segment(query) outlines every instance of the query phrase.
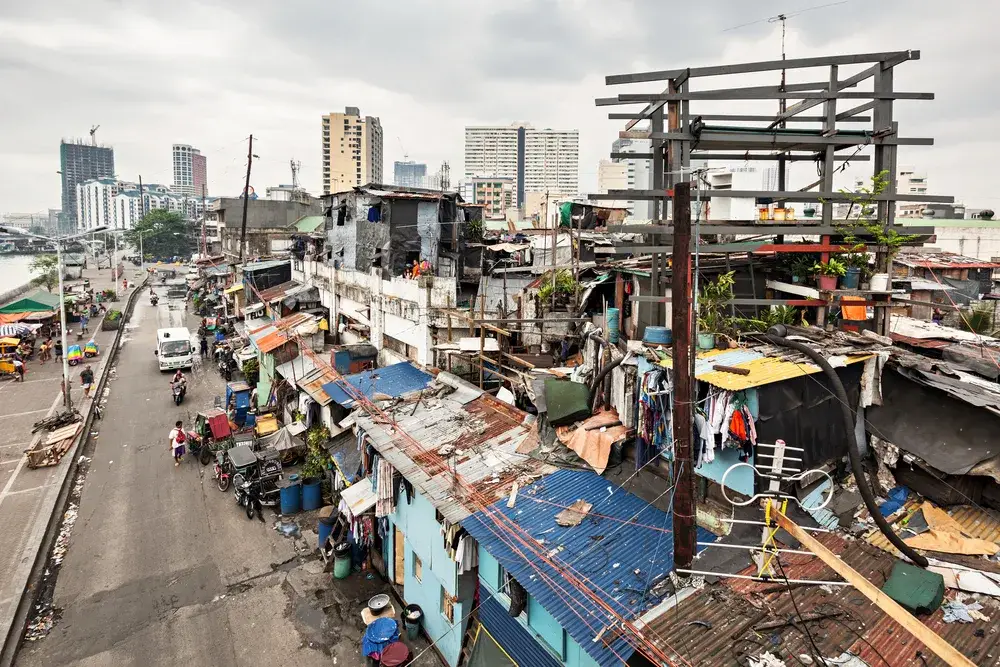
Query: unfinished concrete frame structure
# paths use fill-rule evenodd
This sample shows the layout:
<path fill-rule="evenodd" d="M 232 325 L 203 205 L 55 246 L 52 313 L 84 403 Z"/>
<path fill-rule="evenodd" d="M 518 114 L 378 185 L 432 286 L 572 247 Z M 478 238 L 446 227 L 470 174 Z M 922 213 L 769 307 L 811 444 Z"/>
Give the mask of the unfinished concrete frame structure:
<path fill-rule="evenodd" d="M 822 252 L 826 262 L 829 252 L 842 249 L 829 241 L 844 231 L 834 226 L 832 203 L 850 201 L 850 195 L 834 191 L 833 180 L 838 163 L 873 161 L 873 175 L 887 170 L 890 175 L 889 187 L 876 198 L 878 219 L 887 227 L 894 225 L 896 201 L 953 202 L 953 197 L 896 193 L 897 146 L 932 146 L 933 138 L 901 138 L 894 116 L 895 100 L 933 100 L 933 93 L 895 91 L 894 67 L 919 58 L 919 50 L 781 60 L 606 76 L 607 85 L 668 82 L 663 92 L 620 94 L 616 97 L 596 99 L 598 107 L 645 103 L 641 111 L 608 114 L 610 119 L 628 120 L 620 138 L 652 140 L 652 153 L 614 156 L 652 160 L 652 190 L 615 190 L 592 199 L 652 200 L 656 226 L 618 227 L 619 231 L 651 232 L 646 245 L 619 249 L 627 253 L 653 253 L 653 296 L 639 298 L 640 316 L 648 324 L 663 324 L 665 254 L 671 252 L 668 205 L 675 183 L 691 179 L 691 161 L 776 161 L 779 166 L 778 190 L 707 190 L 698 185 L 691 197 L 706 200 L 722 197 L 748 198 L 776 202 L 826 202 L 821 218 L 782 227 L 753 228 L 757 220 L 729 221 L 727 226 L 713 225 L 710 219 L 696 232 L 700 235 L 766 233 L 777 236 L 776 243 L 753 242 L 700 245 L 700 252 L 731 253 Z M 696 80 L 773 71 L 781 73 L 781 85 L 691 90 Z M 788 191 L 785 184 L 786 164 L 795 160 L 816 162 L 819 179 L 801 190 Z M 761 306 L 784 304 L 822 306 L 837 302 L 840 295 L 831 292 L 820 299 L 738 299 L 738 305 Z M 751 100 L 797 100 L 773 115 L 738 114 L 739 106 Z M 818 70 L 815 80 L 804 83 L 785 83 L 784 70 Z M 783 245 L 782 234 L 821 235 L 821 244 Z M 721 114 L 697 113 L 698 101 L 724 102 L 734 112 Z M 888 320 L 885 308 L 877 308 L 876 329 L 884 332 Z M 864 66 L 862 70 L 843 78 L 841 67 Z M 886 306 L 890 301 L 887 296 L 870 304 Z M 803 113 L 820 106 L 819 116 Z M 845 110 L 840 103 L 862 102 Z M 649 121 L 648 129 L 635 128 L 642 121 Z M 907 233 L 932 234 L 923 228 Z M 862 154 L 870 145 L 874 155 Z"/>

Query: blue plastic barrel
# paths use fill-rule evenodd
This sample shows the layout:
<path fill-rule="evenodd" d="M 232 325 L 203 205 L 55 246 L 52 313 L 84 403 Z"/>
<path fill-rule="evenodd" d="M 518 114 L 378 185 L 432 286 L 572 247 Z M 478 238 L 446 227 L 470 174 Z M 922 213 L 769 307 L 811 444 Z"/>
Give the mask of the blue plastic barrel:
<path fill-rule="evenodd" d="M 606 318 L 608 331 L 608 341 L 611 343 L 618 343 L 620 332 L 620 311 L 616 308 L 607 308 Z"/>
<path fill-rule="evenodd" d="M 317 530 L 319 539 L 319 548 L 322 549 L 328 538 L 330 536 L 337 521 L 337 517 L 334 515 L 325 517 L 321 517 L 318 522 Z"/>
<path fill-rule="evenodd" d="M 672 343 L 672 330 L 661 326 L 647 326 L 644 331 L 643 341 L 647 343 L 667 345 Z"/>
<path fill-rule="evenodd" d="M 317 509 L 322 506 L 321 485 L 321 480 L 317 478 L 310 478 L 303 481 L 302 490 L 302 511 L 309 511 Z"/>
<path fill-rule="evenodd" d="M 302 493 L 300 484 L 297 481 L 285 483 L 280 489 L 280 509 L 282 515 L 290 515 L 298 513 L 301 509 Z"/>

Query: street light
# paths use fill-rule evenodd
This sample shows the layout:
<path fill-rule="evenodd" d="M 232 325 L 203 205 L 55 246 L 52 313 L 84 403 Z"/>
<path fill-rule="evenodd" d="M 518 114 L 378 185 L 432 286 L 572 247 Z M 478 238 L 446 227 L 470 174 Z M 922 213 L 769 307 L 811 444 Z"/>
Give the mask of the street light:
<path fill-rule="evenodd" d="M 56 246 L 57 254 L 57 267 L 59 286 L 59 297 L 61 333 L 61 339 L 63 351 L 62 364 L 64 401 L 67 411 L 73 409 L 70 395 L 70 385 L 68 359 L 68 347 L 63 269 L 62 258 L 62 248 L 67 242 L 105 231 L 108 226 L 102 226 L 77 234 L 55 238 L 48 237 L 31 233 L 12 227 L 0 226 L 0 232 L 22 235 L 44 240 L 52 243 Z"/>

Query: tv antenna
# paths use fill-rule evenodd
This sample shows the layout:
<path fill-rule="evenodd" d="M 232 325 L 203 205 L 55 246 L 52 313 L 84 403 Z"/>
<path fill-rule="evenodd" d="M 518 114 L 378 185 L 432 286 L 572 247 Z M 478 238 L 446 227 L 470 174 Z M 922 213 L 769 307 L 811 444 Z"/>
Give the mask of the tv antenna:
<path fill-rule="evenodd" d="M 290 166 L 292 174 L 292 184 L 293 190 L 299 190 L 299 182 L 298 175 L 301 169 L 301 161 L 296 161 L 294 158 L 290 160 Z"/>
<path fill-rule="evenodd" d="M 96 147 L 96 133 L 100 126 L 101 125 L 92 126 L 89 132 L 91 139 L 91 145 Z"/>

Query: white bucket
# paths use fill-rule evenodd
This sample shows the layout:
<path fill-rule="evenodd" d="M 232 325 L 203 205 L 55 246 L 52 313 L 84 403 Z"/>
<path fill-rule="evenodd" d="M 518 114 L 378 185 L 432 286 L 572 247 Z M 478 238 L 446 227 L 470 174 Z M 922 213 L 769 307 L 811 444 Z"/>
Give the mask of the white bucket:
<path fill-rule="evenodd" d="M 872 291 L 887 291 L 889 288 L 889 273 L 874 273 L 870 280 L 870 286 Z"/>

